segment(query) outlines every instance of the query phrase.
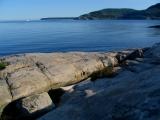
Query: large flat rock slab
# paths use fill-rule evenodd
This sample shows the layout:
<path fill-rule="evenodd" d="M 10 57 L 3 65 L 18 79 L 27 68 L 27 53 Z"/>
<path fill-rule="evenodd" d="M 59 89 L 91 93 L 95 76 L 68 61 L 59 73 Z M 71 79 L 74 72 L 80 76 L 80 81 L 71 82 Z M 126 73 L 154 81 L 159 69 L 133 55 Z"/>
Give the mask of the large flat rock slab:
<path fill-rule="evenodd" d="M 2 59 L 9 64 L 5 69 L 0 71 L 2 79 L 5 79 L 7 83 L 10 92 L 14 100 L 24 97 L 26 97 L 34 94 L 43 92 L 47 91 L 51 89 L 54 89 L 77 83 L 87 78 L 92 74 L 98 71 L 102 70 L 107 67 L 112 67 L 118 64 L 118 62 L 116 58 L 115 57 L 117 53 L 94 53 L 76 52 L 73 52 L 69 53 L 38 53 L 18 55 L 5 57 Z M 1 95 L 0 99 L 3 99 Z"/>

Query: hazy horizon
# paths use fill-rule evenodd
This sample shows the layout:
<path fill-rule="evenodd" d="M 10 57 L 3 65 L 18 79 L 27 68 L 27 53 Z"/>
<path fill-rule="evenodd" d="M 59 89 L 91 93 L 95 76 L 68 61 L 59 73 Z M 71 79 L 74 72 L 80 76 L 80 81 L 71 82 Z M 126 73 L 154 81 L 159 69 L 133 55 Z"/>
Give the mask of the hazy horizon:
<path fill-rule="evenodd" d="M 117 2 L 117 0 L 100 0 L 102 1 L 95 0 L 94 2 L 90 0 L 80 0 L 82 1 L 68 0 L 66 3 L 66 0 L 26 0 L 28 1 L 24 0 L 0 0 L 0 20 L 24 20 L 28 19 L 37 20 L 41 18 L 48 17 L 79 17 L 77 16 L 93 11 L 108 8 L 130 8 L 140 10 L 145 9 L 150 6 L 159 2 L 160 2 L 160 0 L 148 0 L 150 1 L 142 0 L 123 0 L 123 2 Z"/>

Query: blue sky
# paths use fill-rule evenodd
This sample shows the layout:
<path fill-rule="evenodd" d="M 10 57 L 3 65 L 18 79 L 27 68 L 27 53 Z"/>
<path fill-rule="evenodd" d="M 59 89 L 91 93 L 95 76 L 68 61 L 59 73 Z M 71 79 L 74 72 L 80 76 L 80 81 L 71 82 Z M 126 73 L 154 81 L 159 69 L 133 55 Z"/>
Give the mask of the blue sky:
<path fill-rule="evenodd" d="M 153 4 L 160 2 L 160 0 L 0 0 L 0 20 L 9 20 L 28 19 L 38 19 L 44 17 L 69 17 L 73 16 L 73 17 L 96 10 L 102 9 L 105 8 L 129 8 L 140 9 L 144 9 Z"/>

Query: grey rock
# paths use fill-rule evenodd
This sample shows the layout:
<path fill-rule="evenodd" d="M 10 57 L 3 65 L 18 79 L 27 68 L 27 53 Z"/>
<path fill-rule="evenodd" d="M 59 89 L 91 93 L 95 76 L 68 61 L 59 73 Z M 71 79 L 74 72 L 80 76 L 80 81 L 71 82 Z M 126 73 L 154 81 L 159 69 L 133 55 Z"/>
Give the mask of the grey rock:
<path fill-rule="evenodd" d="M 137 58 L 143 58 L 143 54 L 144 55 L 143 49 L 138 49 L 136 50 L 132 50 L 120 52 L 120 53 L 116 55 L 118 56 L 116 56 L 119 62 L 120 63 L 125 62 L 127 60 L 133 60 Z M 126 54 L 127 53 L 129 54 Z"/>
<path fill-rule="evenodd" d="M 152 59 L 156 63 L 158 63 L 159 59 L 160 48 L 160 44 L 157 44 L 150 49 L 146 51 L 143 60 L 129 60 L 128 66 L 123 67 L 119 74 L 112 78 L 107 78 L 99 79 L 93 82 L 89 81 L 85 83 L 80 83 L 74 86 L 72 92 L 65 93 L 62 97 L 61 106 L 38 119 L 41 120 L 52 120 L 53 118 L 57 120 L 115 120 L 158 120 L 160 117 L 160 74 L 159 76 L 160 70 L 160 64 L 153 64 Z"/>
<path fill-rule="evenodd" d="M 153 47 L 152 47 L 146 51 L 144 55 L 146 56 L 144 57 L 151 58 L 157 59 L 155 58 L 160 58 L 160 43 L 155 44 Z"/>
<path fill-rule="evenodd" d="M 21 117 L 32 116 L 35 114 L 41 114 L 43 113 L 51 110 L 55 107 L 54 104 L 51 99 L 49 95 L 47 94 L 49 93 L 41 93 L 43 94 L 38 94 L 31 96 L 25 98 L 18 101 L 17 102 L 17 106 L 19 110 L 20 112 L 21 110 L 21 115 L 20 115 Z"/>
<path fill-rule="evenodd" d="M 57 120 L 98 120 L 96 119 L 103 120 L 147 120 L 145 119 L 151 120 L 155 120 L 159 119 L 160 115 L 160 106 L 159 102 L 160 98 L 158 92 L 160 88 L 159 76 L 160 68 L 153 68 L 155 69 L 146 70 L 139 74 L 130 72 L 128 71 L 124 71 L 119 75 L 111 80 L 107 79 L 99 80 L 93 83 L 89 83 L 83 86 L 76 87 L 73 93 L 68 93 L 63 96 L 66 101 L 62 105 L 62 106 L 43 116 L 40 120 L 52 120 L 53 118 Z M 155 73 L 153 75 L 151 71 Z"/>

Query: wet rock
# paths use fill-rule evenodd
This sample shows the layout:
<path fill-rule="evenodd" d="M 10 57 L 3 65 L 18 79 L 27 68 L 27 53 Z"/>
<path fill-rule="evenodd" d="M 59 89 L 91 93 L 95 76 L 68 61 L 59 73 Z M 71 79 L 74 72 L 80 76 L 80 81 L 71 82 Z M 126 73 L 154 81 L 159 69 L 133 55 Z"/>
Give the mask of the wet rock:
<path fill-rule="evenodd" d="M 127 56 L 133 52 L 135 50 L 128 50 L 119 52 L 118 53 L 116 56 L 117 59 L 119 63 L 121 63 L 125 60 Z"/>
<path fill-rule="evenodd" d="M 143 58 L 143 56 L 144 54 L 142 49 L 139 49 L 132 52 L 132 53 L 127 56 L 124 60 L 134 60 L 136 58 Z"/>
<path fill-rule="evenodd" d="M 156 44 L 148 50 L 145 52 L 145 57 L 149 58 L 160 59 L 160 43 L 158 43 Z"/>

